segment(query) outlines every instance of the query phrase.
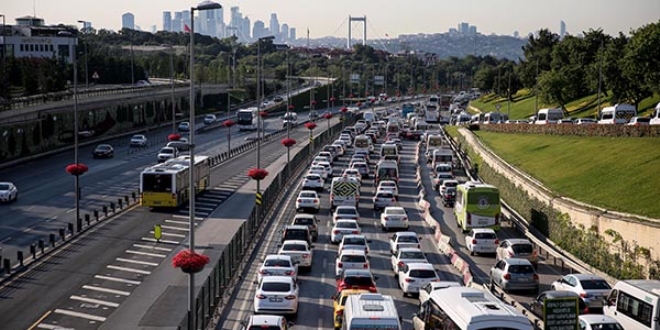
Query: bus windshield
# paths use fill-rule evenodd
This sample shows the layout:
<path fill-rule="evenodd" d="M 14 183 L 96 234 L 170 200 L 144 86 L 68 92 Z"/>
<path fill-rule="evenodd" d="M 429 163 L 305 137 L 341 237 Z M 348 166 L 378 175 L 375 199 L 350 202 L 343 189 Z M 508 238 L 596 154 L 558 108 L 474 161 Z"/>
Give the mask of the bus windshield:
<path fill-rule="evenodd" d="M 143 175 L 142 192 L 172 192 L 172 183 L 171 174 L 163 173 L 165 174 L 157 173 L 144 173 Z"/>
<path fill-rule="evenodd" d="M 369 146 L 368 140 L 366 139 L 356 139 L 355 142 L 355 147 L 360 148 L 364 148 Z"/>
<path fill-rule="evenodd" d="M 253 116 L 252 112 L 240 112 L 237 114 L 237 118 L 239 122 L 242 121 L 247 121 L 251 122 L 253 120 Z"/>

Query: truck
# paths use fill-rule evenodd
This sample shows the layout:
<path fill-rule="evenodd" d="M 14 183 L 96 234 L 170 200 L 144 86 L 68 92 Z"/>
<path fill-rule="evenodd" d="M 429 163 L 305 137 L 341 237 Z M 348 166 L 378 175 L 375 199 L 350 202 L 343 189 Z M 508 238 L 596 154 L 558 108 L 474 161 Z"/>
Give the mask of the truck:
<path fill-rule="evenodd" d="M 449 124 L 451 121 L 451 99 L 452 99 L 451 95 L 441 95 L 439 99 L 439 107 L 438 122 L 441 124 Z"/>
<path fill-rule="evenodd" d="M 409 103 L 406 103 L 402 105 L 402 112 L 401 117 L 404 118 L 408 118 L 408 114 L 411 113 L 415 113 L 415 107 L 413 104 Z"/>

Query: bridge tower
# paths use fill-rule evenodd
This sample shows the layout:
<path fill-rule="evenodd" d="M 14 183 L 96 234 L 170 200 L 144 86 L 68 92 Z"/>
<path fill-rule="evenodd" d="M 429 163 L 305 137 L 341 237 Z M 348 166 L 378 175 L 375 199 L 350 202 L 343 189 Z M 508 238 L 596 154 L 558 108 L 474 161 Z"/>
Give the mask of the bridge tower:
<path fill-rule="evenodd" d="M 362 17 L 353 17 L 349 15 L 348 34 L 347 44 L 347 48 L 350 49 L 352 48 L 352 22 L 354 21 L 363 23 L 363 39 L 362 44 L 366 46 L 367 40 L 367 20 L 366 15 Z"/>

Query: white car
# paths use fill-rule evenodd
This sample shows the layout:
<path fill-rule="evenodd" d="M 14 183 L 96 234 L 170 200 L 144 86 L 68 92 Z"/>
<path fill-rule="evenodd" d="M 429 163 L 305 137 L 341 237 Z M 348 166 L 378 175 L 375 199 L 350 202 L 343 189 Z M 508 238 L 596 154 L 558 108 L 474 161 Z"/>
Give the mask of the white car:
<path fill-rule="evenodd" d="M 312 165 L 309 170 L 309 173 L 317 174 L 321 176 L 324 180 L 328 180 L 328 174 L 326 170 L 323 166 L 317 165 Z"/>
<path fill-rule="evenodd" d="M 307 269 L 307 270 L 311 270 L 312 265 L 313 261 L 313 252 L 309 245 L 306 241 L 302 240 L 287 240 L 282 243 L 278 252 L 279 255 L 285 255 L 291 257 L 292 261 L 299 267 L 303 267 Z"/>
<path fill-rule="evenodd" d="M 322 192 L 324 188 L 324 183 L 325 183 L 321 175 L 312 173 L 308 173 L 303 179 L 302 184 L 302 189 L 305 190 L 314 190 L 318 192 Z"/>
<path fill-rule="evenodd" d="M 332 145 L 338 147 L 338 156 L 342 156 L 345 154 L 345 150 L 346 148 L 343 142 L 334 141 Z"/>
<path fill-rule="evenodd" d="M 367 239 L 365 235 L 361 234 L 352 234 L 348 235 L 343 235 L 341 242 L 338 247 L 338 251 L 348 250 L 352 249 L 361 250 L 365 251 L 365 254 L 369 255 L 369 244 L 371 241 Z"/>
<path fill-rule="evenodd" d="M 374 195 L 372 199 L 373 203 L 373 209 L 376 210 L 384 209 L 384 208 L 397 205 L 397 201 L 395 196 L 392 191 L 388 190 L 378 190 Z"/>
<path fill-rule="evenodd" d="M 392 192 L 397 200 L 399 195 L 398 192 L 398 186 L 396 182 L 397 181 L 389 180 L 382 180 L 384 181 L 380 181 L 376 190 L 376 191 L 387 190 L 392 191 Z"/>
<path fill-rule="evenodd" d="M 335 156 L 331 153 L 326 151 L 321 151 L 317 156 L 325 157 L 327 158 L 329 163 L 332 164 L 334 157 Z"/>
<path fill-rule="evenodd" d="M 451 179 L 447 179 L 449 180 L 443 180 L 443 181 L 439 188 L 439 193 L 442 194 L 443 194 L 448 187 L 451 187 L 456 188 L 459 183 L 457 180 Z"/>
<path fill-rule="evenodd" d="M 332 165 L 328 162 L 322 162 L 322 161 L 316 163 L 316 166 L 320 166 L 324 168 L 325 171 L 328 178 L 331 178 L 333 175 L 333 169 Z"/>
<path fill-rule="evenodd" d="M 339 251 L 339 254 L 336 259 L 335 272 L 335 276 L 340 276 L 344 270 L 349 269 L 359 269 L 370 270 L 370 265 L 367 256 L 364 251 L 356 250 L 345 250 L 343 251 Z"/>
<path fill-rule="evenodd" d="M 499 241 L 495 232 L 493 229 L 483 228 L 474 228 L 469 231 L 465 238 L 465 243 L 466 247 L 470 253 L 470 255 L 481 254 L 495 254 L 498 246 L 499 246 Z"/>
<path fill-rule="evenodd" d="M 157 155 L 157 158 L 158 162 L 162 162 L 178 157 L 178 151 L 175 147 L 167 146 L 162 148 L 161 149 Z"/>
<path fill-rule="evenodd" d="M 320 162 L 325 162 L 330 163 L 330 161 L 331 157 L 320 156 L 316 156 L 312 161 L 312 165 L 315 165 L 319 163 Z"/>
<path fill-rule="evenodd" d="M 318 213 L 320 209 L 320 200 L 317 193 L 314 191 L 308 190 L 302 190 L 298 195 L 296 199 L 296 211 L 312 210 L 316 213 Z"/>
<path fill-rule="evenodd" d="M 276 315 L 252 315 L 246 323 L 244 321 L 242 330 L 264 329 L 269 330 L 286 330 L 290 329 L 289 323 L 285 317 Z"/>
<path fill-rule="evenodd" d="M 597 275 L 589 274 L 569 274 L 571 275 L 566 275 L 551 283 L 551 288 L 554 290 L 563 290 L 575 292 L 581 296 L 589 308 L 603 308 L 603 301 L 606 300 L 612 288 L 603 278 Z"/>
<path fill-rule="evenodd" d="M 357 180 L 361 185 L 362 181 L 362 175 L 358 169 L 354 168 L 348 168 L 343 171 L 342 176 L 355 177 Z"/>
<path fill-rule="evenodd" d="M 436 282 L 431 282 L 422 287 L 419 291 L 419 297 L 420 305 L 429 299 L 430 299 L 431 292 L 442 289 L 450 287 L 459 287 L 464 286 L 460 282 L 444 281 L 434 281 Z"/>
<path fill-rule="evenodd" d="M 579 328 L 581 330 L 624 330 L 624 329 L 619 322 L 609 316 L 596 314 L 587 314 L 578 316 Z"/>
<path fill-rule="evenodd" d="M 354 235 L 361 234 L 361 229 L 357 221 L 353 220 L 337 220 L 331 230 L 331 243 L 336 244 L 340 243 L 342 240 L 344 235 Z"/>
<path fill-rule="evenodd" d="M 438 281 L 440 280 L 432 264 L 426 263 L 408 263 L 399 267 L 399 276 L 398 282 L 404 296 L 419 293 L 420 289 L 430 282 Z"/>
<path fill-rule="evenodd" d="M 421 248 L 420 242 L 422 238 L 418 237 L 417 233 L 409 231 L 404 231 L 402 232 L 398 232 L 392 235 L 389 240 L 390 250 L 391 254 L 396 254 L 399 248 L 404 248 L 410 247 L 413 248 Z"/>
<path fill-rule="evenodd" d="M 258 271 L 258 277 L 257 282 L 261 282 L 264 277 L 271 276 L 287 276 L 297 280 L 298 273 L 298 269 L 296 265 L 291 257 L 287 255 L 271 254 L 272 255 L 267 255 L 263 262 Z"/>
<path fill-rule="evenodd" d="M 129 146 L 132 147 L 146 147 L 147 145 L 147 138 L 145 135 L 137 134 L 138 135 L 133 135 L 130 140 Z"/>
<path fill-rule="evenodd" d="M 204 118 L 204 123 L 208 125 L 215 123 L 217 120 L 217 119 L 216 115 L 212 114 L 207 114 Z"/>
<path fill-rule="evenodd" d="M 285 276 L 269 276 L 263 278 L 259 283 L 254 297 L 253 310 L 255 314 L 289 314 L 296 317 L 298 312 L 299 292 L 299 288 L 296 282 L 291 277 Z"/>
<path fill-rule="evenodd" d="M 408 218 L 407 213 L 403 207 L 393 206 L 389 206 L 384 209 L 380 216 L 380 222 L 381 228 L 385 231 L 395 228 L 402 229 L 409 229 Z"/>
<path fill-rule="evenodd" d="M 352 206 L 341 205 L 336 207 L 334 212 L 332 216 L 333 223 L 339 220 L 343 219 L 347 219 L 359 221 L 360 217 L 359 213 L 356 207 Z"/>
<path fill-rule="evenodd" d="M 184 122 L 179 123 L 178 127 L 178 131 L 183 132 L 189 132 L 190 130 L 190 126 L 191 126 L 189 122 L 184 121 Z"/>
<path fill-rule="evenodd" d="M 12 183 L 10 182 L 0 182 L 0 202 L 12 202 L 17 200 L 18 196 L 18 190 L 16 186 Z"/>
<path fill-rule="evenodd" d="M 402 266 L 409 263 L 428 263 L 428 260 L 422 250 L 418 248 L 399 248 L 396 254 L 391 255 L 391 267 L 394 272 L 395 276 L 398 276 L 398 273 L 401 267 Z"/>

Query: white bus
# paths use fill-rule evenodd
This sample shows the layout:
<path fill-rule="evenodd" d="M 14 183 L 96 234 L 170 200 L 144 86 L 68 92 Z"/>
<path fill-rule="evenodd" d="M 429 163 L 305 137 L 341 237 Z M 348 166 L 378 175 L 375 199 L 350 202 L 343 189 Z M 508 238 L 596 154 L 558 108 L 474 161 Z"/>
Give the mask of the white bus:
<path fill-rule="evenodd" d="M 430 298 L 420 305 L 419 311 L 414 314 L 412 322 L 414 330 L 434 330 L 438 329 L 473 330 L 493 329 L 504 330 L 533 330 L 533 326 L 526 317 L 488 292 L 468 287 L 450 287 L 431 292 Z"/>
<path fill-rule="evenodd" d="M 259 115 L 257 107 L 251 107 L 253 108 L 241 109 L 237 112 L 237 124 L 239 128 L 239 131 L 252 131 L 258 129 L 258 117 Z"/>
<path fill-rule="evenodd" d="M 616 283 L 606 300 L 607 304 L 603 307 L 603 313 L 619 322 L 624 329 L 655 330 L 660 330 L 660 280 L 624 280 Z"/>
<path fill-rule="evenodd" d="M 362 293 L 348 296 L 343 313 L 342 330 L 369 330 L 373 329 L 386 330 L 402 330 L 401 321 L 399 316 L 392 296 L 383 295 L 374 293 Z"/>

